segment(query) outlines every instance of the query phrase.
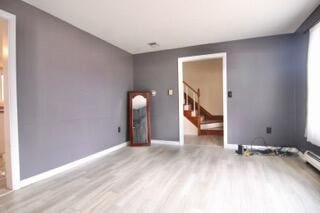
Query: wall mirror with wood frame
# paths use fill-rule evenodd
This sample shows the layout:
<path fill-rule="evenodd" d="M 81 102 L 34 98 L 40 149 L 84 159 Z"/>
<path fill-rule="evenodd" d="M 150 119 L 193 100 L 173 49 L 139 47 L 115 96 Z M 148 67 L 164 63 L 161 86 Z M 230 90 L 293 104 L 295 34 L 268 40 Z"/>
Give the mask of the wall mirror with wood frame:
<path fill-rule="evenodd" d="M 143 91 L 130 91 L 128 97 L 129 95 L 129 128 L 130 142 L 130 146 L 147 146 L 151 144 L 151 136 L 150 113 L 150 101 L 151 93 Z"/>

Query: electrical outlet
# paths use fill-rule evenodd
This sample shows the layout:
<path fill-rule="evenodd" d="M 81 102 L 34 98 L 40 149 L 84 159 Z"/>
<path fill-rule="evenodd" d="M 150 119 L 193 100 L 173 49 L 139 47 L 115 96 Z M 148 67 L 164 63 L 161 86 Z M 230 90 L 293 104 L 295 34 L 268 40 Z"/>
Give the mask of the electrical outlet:
<path fill-rule="evenodd" d="M 267 134 L 271 134 L 272 132 L 272 127 L 268 127 L 267 126 L 266 131 Z"/>
<path fill-rule="evenodd" d="M 122 132 L 121 131 L 121 127 L 118 127 L 118 133 Z"/>

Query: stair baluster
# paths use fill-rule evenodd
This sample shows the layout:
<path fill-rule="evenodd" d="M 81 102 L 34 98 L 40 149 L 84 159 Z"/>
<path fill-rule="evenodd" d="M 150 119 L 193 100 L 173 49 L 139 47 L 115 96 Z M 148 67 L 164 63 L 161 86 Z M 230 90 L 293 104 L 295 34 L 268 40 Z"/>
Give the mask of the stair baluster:
<path fill-rule="evenodd" d="M 184 111 L 185 115 L 198 129 L 198 135 L 223 135 L 223 129 L 222 130 L 218 130 L 202 129 L 202 125 L 210 125 L 214 124 L 215 126 L 220 127 L 221 124 L 222 129 L 223 127 L 223 116 L 215 116 L 211 114 L 201 106 L 200 101 L 200 89 L 195 89 L 191 87 L 188 83 L 184 82 L 184 95 L 185 93 L 184 99 L 185 97 L 184 104 L 185 102 Z M 210 123 L 206 123 L 209 119 Z M 203 128 L 207 128 L 209 127 L 205 127 Z M 202 119 L 203 116 L 203 121 Z"/>
<path fill-rule="evenodd" d="M 201 125 L 201 110 L 200 106 L 201 108 L 200 101 L 200 90 L 198 87 L 197 91 L 198 105 L 197 104 L 198 108 L 198 114 L 197 112 L 198 116 L 198 135 L 200 135 Z"/>
<path fill-rule="evenodd" d="M 193 115 L 194 117 L 197 116 L 196 109 L 196 100 L 195 102 L 196 99 L 194 91 L 193 94 Z"/>
<path fill-rule="evenodd" d="M 186 85 L 185 89 L 186 87 L 186 104 L 188 107 L 189 103 L 188 92 L 188 87 Z"/>

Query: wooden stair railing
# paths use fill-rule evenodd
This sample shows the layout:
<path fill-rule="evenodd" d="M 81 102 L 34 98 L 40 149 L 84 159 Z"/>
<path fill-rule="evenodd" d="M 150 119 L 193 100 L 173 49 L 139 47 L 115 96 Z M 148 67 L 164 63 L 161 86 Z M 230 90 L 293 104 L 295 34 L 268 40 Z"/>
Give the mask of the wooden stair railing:
<path fill-rule="evenodd" d="M 185 99 L 186 103 L 184 104 L 188 105 L 190 100 L 192 100 L 193 110 L 193 117 L 194 115 L 197 119 L 198 136 L 200 134 L 201 118 L 201 113 L 200 96 L 200 89 L 198 88 L 197 90 L 191 87 L 187 82 L 183 81 L 185 94 Z M 193 98 L 189 99 L 189 92 L 191 92 Z"/>
<path fill-rule="evenodd" d="M 202 117 L 206 120 L 216 120 L 223 121 L 223 116 L 221 115 L 213 115 L 200 105 L 200 111 L 201 117 Z M 188 97 L 188 101 L 189 103 L 193 103 L 193 99 L 189 96 Z M 184 93 L 184 99 L 186 102 L 186 93 Z M 196 109 L 198 109 L 198 104 L 196 101 Z"/>
<path fill-rule="evenodd" d="M 184 105 L 186 105 L 191 108 L 187 109 L 186 111 L 184 107 L 184 116 L 188 118 L 190 122 L 194 124 L 197 127 L 198 131 L 198 135 L 223 135 L 223 129 L 221 130 L 217 130 L 201 129 L 201 125 L 203 124 L 202 117 L 204 121 L 224 122 L 223 121 L 223 116 L 219 115 L 213 115 L 203 108 L 200 103 L 200 89 L 195 89 L 190 86 L 187 82 L 183 81 L 184 87 Z"/>

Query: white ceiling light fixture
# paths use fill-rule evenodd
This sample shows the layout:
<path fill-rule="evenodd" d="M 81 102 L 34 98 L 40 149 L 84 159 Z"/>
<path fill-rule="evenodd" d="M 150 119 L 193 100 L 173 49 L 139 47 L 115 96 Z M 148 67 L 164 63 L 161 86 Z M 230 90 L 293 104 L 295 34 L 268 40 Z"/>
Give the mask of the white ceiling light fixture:
<path fill-rule="evenodd" d="M 319 0 L 243 0 L 239 1 L 231 0 L 163 0 L 159 1 L 141 0 L 132 1 L 128 0 L 117 1 L 111 0 L 81 0 L 83 1 L 75 0 L 23 0 L 26 2 L 53 15 L 112 44 L 133 54 L 212 43 L 281 34 L 293 33 L 319 4 Z M 162 45 L 156 48 L 152 48 L 146 43 L 150 42 L 150 38 L 154 38 Z"/>

